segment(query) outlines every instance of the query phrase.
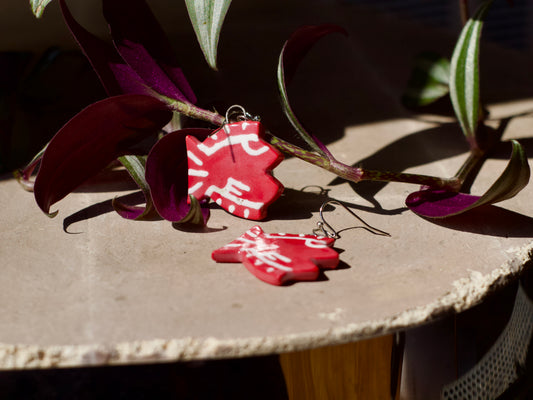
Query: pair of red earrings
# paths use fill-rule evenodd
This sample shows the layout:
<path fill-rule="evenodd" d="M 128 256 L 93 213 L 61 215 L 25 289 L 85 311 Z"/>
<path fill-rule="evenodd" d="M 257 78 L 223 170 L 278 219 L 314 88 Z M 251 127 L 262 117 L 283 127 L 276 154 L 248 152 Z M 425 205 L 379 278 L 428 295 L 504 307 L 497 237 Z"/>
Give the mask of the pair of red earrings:
<path fill-rule="evenodd" d="M 200 200 L 210 198 L 227 211 L 237 216 L 253 220 L 260 220 L 266 217 L 267 207 L 280 197 L 284 186 L 272 176 L 272 170 L 284 159 L 280 152 L 264 140 L 264 128 L 257 118 L 252 118 L 241 106 L 231 106 L 226 115 L 226 124 L 202 142 L 191 136 L 186 138 L 189 178 L 189 194 Z M 323 218 L 323 208 L 331 201 L 322 205 L 320 212 L 321 220 L 314 235 L 277 233 L 267 234 L 259 226 L 255 226 L 235 240 L 212 253 L 212 258 L 218 262 L 242 262 L 248 270 L 261 280 L 274 285 L 281 285 L 291 281 L 317 280 L 321 269 L 335 269 L 339 262 L 339 254 L 332 247 L 339 235 Z M 340 205 L 362 222 L 365 229 L 377 234 L 384 235 L 388 234 L 370 226 L 339 202 L 334 202 Z M 237 115 L 233 123 L 229 117 Z"/>

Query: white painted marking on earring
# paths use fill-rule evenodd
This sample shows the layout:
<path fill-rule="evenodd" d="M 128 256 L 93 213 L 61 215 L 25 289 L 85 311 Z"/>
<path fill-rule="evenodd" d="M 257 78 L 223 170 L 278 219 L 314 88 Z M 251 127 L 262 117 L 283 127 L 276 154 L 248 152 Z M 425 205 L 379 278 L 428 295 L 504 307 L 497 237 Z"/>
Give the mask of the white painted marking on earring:
<path fill-rule="evenodd" d="M 189 167 L 188 171 L 188 175 L 190 176 L 201 177 L 205 177 L 209 176 L 209 172 L 205 170 L 190 169 Z"/>
<path fill-rule="evenodd" d="M 204 165 L 203 164 L 202 160 L 197 157 L 192 151 L 188 150 L 187 153 L 188 158 L 196 164 L 196 165 L 200 166 Z"/>
<path fill-rule="evenodd" d="M 200 188 L 203 184 L 203 182 L 199 182 L 197 183 L 188 189 L 188 194 L 192 194 Z"/>

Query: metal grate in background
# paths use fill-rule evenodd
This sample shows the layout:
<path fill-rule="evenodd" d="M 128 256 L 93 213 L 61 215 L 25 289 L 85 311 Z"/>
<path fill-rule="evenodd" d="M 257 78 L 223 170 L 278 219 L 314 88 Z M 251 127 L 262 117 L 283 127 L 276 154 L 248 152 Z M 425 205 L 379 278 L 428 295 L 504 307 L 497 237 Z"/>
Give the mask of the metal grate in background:
<path fill-rule="evenodd" d="M 512 5 L 506 0 L 495 0 L 488 14 L 484 28 L 483 36 L 485 40 L 495 42 L 505 47 L 520 50 L 533 50 L 533 1 L 527 0 L 512 0 Z M 426 0 L 343 0 L 344 3 L 363 5 L 367 7 L 394 14 L 400 17 L 415 20 L 430 26 L 458 31 L 461 25 L 458 5 L 458 1 Z M 471 13 L 482 0 L 470 1 Z"/>

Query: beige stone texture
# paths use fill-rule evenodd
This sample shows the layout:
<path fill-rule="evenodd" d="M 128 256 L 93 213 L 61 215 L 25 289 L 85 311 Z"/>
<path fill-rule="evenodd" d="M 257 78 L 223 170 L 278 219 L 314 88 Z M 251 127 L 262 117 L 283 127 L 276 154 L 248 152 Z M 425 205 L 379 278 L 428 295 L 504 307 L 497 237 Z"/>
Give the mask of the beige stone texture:
<path fill-rule="evenodd" d="M 241 264 L 217 264 L 209 258 L 212 251 L 234 239 L 255 224 L 214 207 L 206 232 L 184 232 L 165 221 L 137 222 L 122 219 L 109 208 L 110 198 L 130 192 L 116 190 L 108 176 L 87 184 L 52 207 L 60 213 L 51 220 L 36 207 L 33 196 L 8 177 L 0 181 L 0 369 L 39 368 L 226 358 L 276 353 L 350 342 L 417 326 L 445 314 L 465 310 L 517 276 L 531 262 L 533 229 L 532 184 L 513 199 L 458 218 L 436 222 L 422 219 L 405 208 L 404 198 L 418 187 L 406 184 L 369 184 L 354 187 L 334 180 L 334 175 L 296 159 L 286 159 L 274 172 L 287 191 L 270 209 L 268 219 L 259 223 L 266 232 L 310 233 L 318 220 L 318 210 L 326 198 L 315 185 L 328 190 L 329 197 L 344 202 L 369 224 L 390 233 L 391 237 L 375 236 L 361 229 L 345 230 L 335 246 L 340 252 L 340 269 L 325 272 L 323 280 L 278 287 L 269 285 L 252 276 Z M 402 108 L 398 100 L 409 73 L 411 57 L 423 48 L 438 48 L 448 55 L 455 36 L 441 32 L 421 35 L 421 27 L 349 7 L 323 13 L 310 7 L 304 14 L 289 13 L 289 20 L 278 20 L 277 39 L 284 37 L 301 22 L 336 21 L 350 28 L 350 38 L 336 41 L 329 37 L 304 64 L 291 92 L 303 119 L 326 141 L 340 161 L 379 169 L 381 164 L 409 172 L 452 177 L 466 157 L 467 147 L 453 119 L 439 115 L 414 115 Z M 223 36 L 223 73 L 228 86 L 213 84 L 235 103 L 240 103 L 262 116 L 271 131 L 286 133 L 275 97 L 275 53 L 260 52 L 262 34 L 253 29 L 259 20 L 241 18 L 246 11 L 237 8 Z M 486 93 L 493 121 L 533 109 L 530 60 L 517 53 L 488 46 Z M 481 194 L 504 168 L 507 160 L 500 158 L 486 162 L 472 190 Z M 511 121 L 504 138 L 531 137 L 532 118 L 527 114 Z M 325 212 L 328 222 L 340 230 L 357 224 L 340 208 Z M 274 32 L 268 20 L 278 14 L 272 5 L 259 21 Z M 238 58 L 245 48 L 258 59 Z M 264 43 L 279 51 L 282 41 Z M 260 6 L 247 12 L 260 15 Z M 327 7 L 321 2 L 312 2 L 313 7 Z M 214 88 L 200 87 L 200 95 Z M 315 78 L 325 71 L 323 83 Z M 253 38 L 241 36 L 249 29 Z M 193 81 L 201 71 L 192 70 Z M 509 61 L 516 67 L 510 75 Z"/>

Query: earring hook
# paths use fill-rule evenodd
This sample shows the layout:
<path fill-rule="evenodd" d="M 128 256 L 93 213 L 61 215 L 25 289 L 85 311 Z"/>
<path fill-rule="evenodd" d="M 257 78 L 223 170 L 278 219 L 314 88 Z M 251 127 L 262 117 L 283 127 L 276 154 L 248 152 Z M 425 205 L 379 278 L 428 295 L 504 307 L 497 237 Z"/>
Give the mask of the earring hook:
<path fill-rule="evenodd" d="M 337 231 L 325 220 L 323 213 L 324 208 L 329 204 L 335 204 L 341 206 L 355 218 L 363 224 L 362 228 L 374 234 L 384 236 L 392 236 L 386 232 L 372 226 L 368 224 L 350 209 L 340 202 L 336 200 L 330 200 L 323 203 L 319 211 L 321 221 L 317 221 L 317 227 L 313 231 L 314 235 L 320 232 L 323 236 L 335 239 L 339 239 L 341 237 L 339 233 L 343 230 L 350 229 L 352 228 L 347 228 Z"/>
<path fill-rule="evenodd" d="M 253 121 L 260 121 L 260 118 L 249 113 L 241 106 L 237 104 L 230 106 L 227 110 L 224 123 L 226 124 L 235 121 L 235 122 L 240 121 L 252 120 Z"/>

